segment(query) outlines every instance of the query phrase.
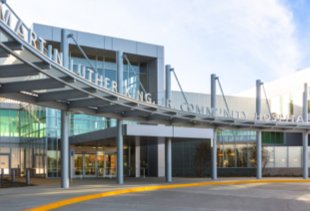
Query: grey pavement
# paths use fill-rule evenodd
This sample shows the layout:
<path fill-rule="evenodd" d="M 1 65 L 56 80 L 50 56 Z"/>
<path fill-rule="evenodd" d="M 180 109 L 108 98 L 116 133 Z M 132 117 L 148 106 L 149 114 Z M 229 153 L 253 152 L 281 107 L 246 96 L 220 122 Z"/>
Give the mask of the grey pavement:
<path fill-rule="evenodd" d="M 91 178 L 87 179 L 75 179 L 71 181 L 71 187 L 68 189 L 60 189 L 60 179 L 32 179 L 33 186 L 14 188 L 0 188 L 0 211 L 22 210 L 56 201 L 74 197 L 79 196 L 98 193 L 107 191 L 132 187 L 149 185 L 162 184 L 166 184 L 164 178 L 125 178 L 125 185 L 117 185 L 115 177 L 111 179 L 95 178 Z M 211 179 L 177 179 L 174 183 L 180 183 L 198 181 L 205 181 Z"/>
<path fill-rule="evenodd" d="M 310 184 L 248 184 L 246 185 L 211 186 L 164 190 L 151 192 L 137 193 L 94 200 L 61 208 L 60 210 L 70 211 L 71 210 L 87 210 L 91 211 L 99 210 L 103 211 L 107 210 L 128 211 L 156 211 L 160 210 L 179 211 L 198 211 L 202 210 L 209 211 L 292 211 L 310 211 Z"/>
<path fill-rule="evenodd" d="M 213 186 L 173 189 L 149 192 L 134 193 L 93 200 L 64 207 L 57 210 L 138 210 L 205 210 L 210 211 L 217 210 L 221 211 L 236 210 L 277 210 L 281 211 L 292 210 L 310 210 L 310 183 L 296 183 L 286 184 L 280 183 L 278 184 L 253 184 L 233 185 Z M 29 187 L 0 189 L 0 211 L 21 210 L 72 197 L 131 187 L 158 184 L 166 184 L 163 178 L 148 178 L 144 179 L 126 178 L 125 185 L 120 186 L 116 184 L 115 179 L 97 179 L 73 180 L 70 189 L 64 190 L 59 187 L 60 181 L 56 179 L 42 179 L 32 180 L 38 185 Z M 209 178 L 196 179 L 190 178 L 174 178 L 174 183 L 188 183 L 202 181 L 210 181 Z M 253 179 L 255 178 L 225 178 L 224 180 Z"/>

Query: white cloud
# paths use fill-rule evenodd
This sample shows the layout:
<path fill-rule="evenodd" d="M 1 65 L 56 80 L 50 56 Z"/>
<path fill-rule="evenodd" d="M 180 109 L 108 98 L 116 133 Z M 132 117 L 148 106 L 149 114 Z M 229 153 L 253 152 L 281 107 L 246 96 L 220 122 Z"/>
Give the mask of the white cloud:
<path fill-rule="evenodd" d="M 77 0 L 60 0 L 48 1 L 32 0 L 26 1 L 22 0 L 8 1 L 22 18 L 30 22 L 39 22 L 86 31 L 165 45 L 166 62 L 174 66 L 184 89 L 188 91 L 203 92 L 209 92 L 210 73 L 215 73 L 220 76 L 225 93 L 233 93 L 255 85 L 255 80 L 259 78 L 265 81 L 273 79 L 281 75 L 291 72 L 298 68 L 300 56 L 297 42 L 294 35 L 295 30 L 290 11 L 277 0 L 258 0 L 254 1 L 242 0 L 195 0 L 191 1 L 185 0 L 133 0 L 129 1 L 121 0 L 106 1 L 96 0 L 85 1 Z M 173 88 L 178 89 L 175 82 Z"/>

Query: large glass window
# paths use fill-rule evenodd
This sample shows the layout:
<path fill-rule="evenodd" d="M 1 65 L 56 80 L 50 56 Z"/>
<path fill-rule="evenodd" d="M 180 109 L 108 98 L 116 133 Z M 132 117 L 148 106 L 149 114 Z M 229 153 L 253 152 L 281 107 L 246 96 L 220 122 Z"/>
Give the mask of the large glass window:
<path fill-rule="evenodd" d="M 262 143 L 265 144 L 284 144 L 284 137 L 283 133 L 279 132 L 262 132 Z"/>
<path fill-rule="evenodd" d="M 275 147 L 275 167 L 287 167 L 287 158 L 288 160 L 287 153 L 287 147 L 282 147 L 278 146 L 280 147 Z"/>
<path fill-rule="evenodd" d="M 107 121 L 105 118 L 101 117 L 87 115 L 81 114 L 74 114 L 72 115 L 71 116 L 71 125 L 70 123 L 71 131 L 71 135 L 76 135 L 85 133 L 98 130 L 107 128 Z"/>
<path fill-rule="evenodd" d="M 19 112 L 18 110 L 0 109 L 0 136 L 5 137 L 18 137 L 19 135 L 19 117 L 18 119 Z"/>
<path fill-rule="evenodd" d="M 302 158 L 302 147 L 298 146 L 291 146 L 289 147 L 288 148 L 288 167 L 300 167 L 303 165 L 301 164 Z"/>
<path fill-rule="evenodd" d="M 268 156 L 267 162 L 266 165 L 267 168 L 274 168 L 275 164 L 275 160 L 274 155 L 275 155 L 274 150 L 274 146 L 265 146 L 264 149 L 265 149 Z"/>
<path fill-rule="evenodd" d="M 112 81 L 117 81 L 117 67 L 115 61 L 107 61 L 103 58 L 99 59 L 98 57 L 96 60 L 92 59 L 88 61 L 86 59 L 78 57 L 72 57 L 73 65 L 73 71 L 81 75 L 83 71 L 81 70 L 82 66 L 85 68 L 96 68 L 98 74 L 106 78 L 110 79 L 110 83 L 107 86 L 108 89 L 112 89 L 111 88 Z M 147 68 L 142 64 L 132 62 L 128 63 L 126 59 L 123 68 L 124 68 L 123 77 L 125 89 L 127 88 L 128 92 L 132 98 L 137 98 L 138 91 L 142 91 L 140 84 L 141 82 L 145 88 L 147 83 L 146 76 Z M 86 77 L 89 71 L 85 71 Z M 90 66 L 89 61 L 92 65 L 92 67 Z M 94 74 L 93 79 L 94 81 Z"/>

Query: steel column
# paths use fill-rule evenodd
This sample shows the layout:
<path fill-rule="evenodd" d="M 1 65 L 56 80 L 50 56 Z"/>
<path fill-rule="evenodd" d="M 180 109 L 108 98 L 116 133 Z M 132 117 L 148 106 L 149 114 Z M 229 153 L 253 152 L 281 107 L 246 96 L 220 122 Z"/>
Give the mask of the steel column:
<path fill-rule="evenodd" d="M 304 179 L 308 179 L 309 175 L 308 168 L 308 133 L 307 131 L 303 133 L 303 177 Z M 303 118 L 304 122 L 308 122 L 308 87 L 306 82 L 304 85 L 303 102 Z"/>
<path fill-rule="evenodd" d="M 121 120 L 117 120 L 117 182 L 118 184 L 122 184 L 124 183 L 123 166 L 123 134 L 122 125 L 123 121 Z M 116 54 L 117 68 L 117 91 L 122 94 L 124 93 L 123 84 L 123 53 L 122 51 L 118 51 Z"/>
<path fill-rule="evenodd" d="M 217 131 L 215 128 L 213 131 L 213 139 L 211 140 L 212 142 L 212 179 L 215 180 L 217 179 Z"/>
<path fill-rule="evenodd" d="M 256 132 L 256 168 L 257 166 L 256 175 L 257 179 L 261 179 L 262 177 L 262 139 L 261 141 L 262 136 L 262 132 L 259 130 L 257 131 Z M 256 119 L 259 120 L 261 119 L 261 86 L 262 84 L 261 80 L 256 80 Z"/>
<path fill-rule="evenodd" d="M 256 177 L 257 179 L 261 179 L 262 177 L 262 133 L 259 129 L 257 132 L 256 130 L 256 164 L 257 168 Z"/>
<path fill-rule="evenodd" d="M 140 137 L 136 136 L 135 139 L 135 177 L 141 177 L 141 157 L 140 159 L 141 155 L 140 142 Z"/>
<path fill-rule="evenodd" d="M 61 29 L 61 49 L 63 57 L 63 66 L 69 69 L 69 44 L 67 34 L 68 36 L 67 30 L 63 29 Z"/>
<path fill-rule="evenodd" d="M 262 119 L 260 118 L 261 114 L 261 87 L 262 83 L 261 80 L 256 80 L 256 115 L 258 120 Z"/>
<path fill-rule="evenodd" d="M 69 143 L 69 138 L 68 134 L 69 130 L 69 113 L 65 111 L 61 111 L 61 173 L 62 171 L 61 178 L 61 187 L 64 188 L 69 188 Z"/>
<path fill-rule="evenodd" d="M 172 182 L 172 142 L 171 138 L 167 138 L 165 141 L 165 162 L 166 172 L 165 170 L 166 178 L 166 182 Z"/>
<path fill-rule="evenodd" d="M 213 130 L 212 149 L 212 161 L 211 159 L 212 165 L 212 179 L 215 180 L 217 179 L 217 130 L 215 129 Z M 217 77 L 215 74 L 211 74 L 211 108 L 212 116 L 216 117 L 216 83 Z"/>
<path fill-rule="evenodd" d="M 308 132 L 304 132 L 303 135 L 303 177 L 304 179 L 308 179 L 309 176 L 308 171 Z"/>
<path fill-rule="evenodd" d="M 213 116 L 216 116 L 216 82 L 217 78 L 215 74 L 211 74 L 211 111 Z"/>
<path fill-rule="evenodd" d="M 117 59 L 116 57 L 117 65 L 117 91 L 122 94 L 124 93 L 124 89 L 123 82 L 124 81 L 123 76 L 123 52 L 121 51 L 117 51 L 116 55 Z"/>
<path fill-rule="evenodd" d="M 171 67 L 170 65 L 166 65 L 165 67 L 166 75 L 166 85 L 165 83 L 166 87 L 165 98 L 165 103 L 166 107 L 169 107 L 171 100 Z"/>
<path fill-rule="evenodd" d="M 117 123 L 117 182 L 118 184 L 122 184 L 124 183 L 123 166 L 123 141 L 122 124 L 122 120 L 118 120 Z"/>

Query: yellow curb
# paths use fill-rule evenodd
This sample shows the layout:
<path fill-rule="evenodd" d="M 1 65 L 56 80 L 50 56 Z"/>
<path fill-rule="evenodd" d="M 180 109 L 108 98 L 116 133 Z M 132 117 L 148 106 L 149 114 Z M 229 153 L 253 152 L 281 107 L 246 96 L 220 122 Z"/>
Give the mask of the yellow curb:
<path fill-rule="evenodd" d="M 44 211 L 51 210 L 63 207 L 69 205 L 86 201 L 91 200 L 108 197 L 117 195 L 121 195 L 131 193 L 143 192 L 148 191 L 153 191 L 165 189 L 182 188 L 193 187 L 213 185 L 236 185 L 243 184 L 266 183 L 310 183 L 310 180 L 284 179 L 275 180 L 271 179 L 270 180 L 247 180 L 225 181 L 215 181 L 201 182 L 181 184 L 156 185 L 150 186 L 144 186 L 125 189 L 110 191 L 100 193 L 81 196 L 71 198 L 54 202 L 44 205 L 28 209 L 25 211 Z"/>

